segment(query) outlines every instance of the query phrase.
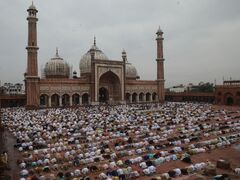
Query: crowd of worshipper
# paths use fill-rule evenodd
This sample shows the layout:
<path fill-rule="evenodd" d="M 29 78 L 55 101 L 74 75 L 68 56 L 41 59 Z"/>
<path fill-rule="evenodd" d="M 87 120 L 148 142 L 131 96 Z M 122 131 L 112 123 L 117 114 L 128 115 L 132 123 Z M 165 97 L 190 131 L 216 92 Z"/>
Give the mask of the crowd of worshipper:
<path fill-rule="evenodd" d="M 2 117 L 4 126 L 15 136 L 16 140 L 15 148 L 20 152 L 21 156 L 16 160 L 20 169 L 19 176 L 21 180 L 28 179 L 36 180 L 55 179 L 65 180 L 70 179 L 118 179 L 122 180 L 127 179 L 135 179 L 142 176 L 151 177 L 158 175 L 160 179 L 167 179 L 184 175 L 188 175 L 203 169 L 211 163 L 207 162 L 192 163 L 191 156 L 207 152 L 215 149 L 227 147 L 239 142 L 240 136 L 240 121 L 239 112 L 230 112 L 223 109 L 215 110 L 210 104 L 192 103 L 179 103 L 170 102 L 162 104 L 146 104 L 124 105 L 112 106 L 108 105 L 102 106 L 90 106 L 74 108 L 66 108 L 46 109 L 26 111 L 24 108 L 13 109 L 9 108 L 3 109 Z M 159 175 L 158 171 L 164 163 L 180 160 L 186 163 L 186 167 L 179 167 Z"/>

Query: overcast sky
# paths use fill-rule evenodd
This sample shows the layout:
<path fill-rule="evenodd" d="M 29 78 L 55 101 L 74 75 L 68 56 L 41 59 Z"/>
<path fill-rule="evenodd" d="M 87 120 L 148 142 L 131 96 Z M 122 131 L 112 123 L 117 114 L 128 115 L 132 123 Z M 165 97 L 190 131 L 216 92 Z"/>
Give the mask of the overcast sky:
<path fill-rule="evenodd" d="M 165 77 L 167 87 L 179 84 L 196 83 L 201 81 L 208 82 L 214 82 L 215 78 L 218 84 L 222 82 L 223 77 L 226 79 L 240 79 L 240 0 L 86 0 L 35 0 L 34 3 L 38 10 L 38 38 L 39 54 L 38 58 L 39 70 L 39 75 L 42 74 L 40 70 L 50 58 L 54 56 L 56 47 L 58 47 L 60 56 L 62 57 L 73 66 L 73 70 L 77 70 L 79 76 L 79 62 L 82 55 L 89 49 L 93 42 L 94 34 L 97 39 L 97 45 L 110 59 L 117 60 L 121 60 L 121 52 L 124 47 L 128 56 L 128 61 L 132 63 L 136 67 L 141 79 L 147 80 L 156 79 L 156 34 L 159 24 L 164 33 L 164 39 Z M 32 2 L 29 0 L 0 0 L 0 80 L 3 82 L 23 82 L 23 75 L 26 69 L 27 56 L 27 52 L 25 48 L 27 44 L 27 9 Z"/>

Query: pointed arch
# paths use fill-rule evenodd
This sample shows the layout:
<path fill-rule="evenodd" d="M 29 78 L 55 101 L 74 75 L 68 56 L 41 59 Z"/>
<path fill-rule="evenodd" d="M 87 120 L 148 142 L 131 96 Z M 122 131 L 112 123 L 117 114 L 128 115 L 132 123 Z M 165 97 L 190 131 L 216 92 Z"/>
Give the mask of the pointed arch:
<path fill-rule="evenodd" d="M 136 92 L 132 94 L 132 101 L 133 103 L 137 103 L 138 99 L 137 96 L 138 98 L 138 94 Z"/>
<path fill-rule="evenodd" d="M 234 98 L 232 93 L 228 92 L 224 94 L 224 104 L 227 105 L 233 105 L 234 103 Z"/>
<path fill-rule="evenodd" d="M 69 106 L 70 104 L 70 95 L 69 94 L 66 94 L 62 95 L 62 105 L 65 106 Z"/>
<path fill-rule="evenodd" d="M 80 105 L 80 95 L 76 93 L 72 95 L 72 103 L 74 106 L 79 105 Z"/>
<path fill-rule="evenodd" d="M 60 96 L 57 94 L 53 94 L 51 97 L 51 106 L 54 107 L 58 107 L 60 104 L 59 100 Z"/>
<path fill-rule="evenodd" d="M 148 91 L 146 94 L 146 101 L 149 102 L 151 101 L 151 95 Z"/>
<path fill-rule="evenodd" d="M 139 101 L 142 102 L 144 101 L 144 93 L 142 91 L 139 95 Z"/>
<path fill-rule="evenodd" d="M 100 95 L 99 92 L 99 91 L 101 88 L 105 88 L 105 91 L 103 92 L 107 92 L 106 102 L 114 102 L 121 101 L 121 85 L 119 77 L 113 72 L 112 71 L 108 71 L 106 72 L 100 76 L 99 81 L 99 83 L 98 96 Z M 97 98 L 99 99 L 100 97 Z"/>
<path fill-rule="evenodd" d="M 131 94 L 130 93 L 126 93 L 125 95 L 125 99 L 127 103 L 131 103 Z"/>
<path fill-rule="evenodd" d="M 152 95 L 152 99 L 153 101 L 157 101 L 157 93 L 155 91 Z"/>
<path fill-rule="evenodd" d="M 82 96 L 82 104 L 86 105 L 89 104 L 89 97 L 88 93 L 84 93 Z"/>
<path fill-rule="evenodd" d="M 48 107 L 49 106 L 48 102 L 49 100 L 49 96 L 46 94 L 42 94 L 40 97 L 40 106 L 44 107 Z"/>

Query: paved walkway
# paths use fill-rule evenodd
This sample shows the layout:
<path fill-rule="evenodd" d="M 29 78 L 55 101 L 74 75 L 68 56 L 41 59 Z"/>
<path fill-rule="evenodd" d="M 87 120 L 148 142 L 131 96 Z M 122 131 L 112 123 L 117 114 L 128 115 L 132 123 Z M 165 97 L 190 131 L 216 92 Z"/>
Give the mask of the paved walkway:
<path fill-rule="evenodd" d="M 19 172 L 19 168 L 16 163 L 16 160 L 19 155 L 19 153 L 15 150 L 13 146 L 14 146 L 16 140 L 15 139 L 11 134 L 9 131 L 6 130 L 2 131 L 1 129 L 0 134 L 0 151 L 1 153 L 6 151 L 8 154 L 8 164 L 9 170 L 4 170 L 6 171 L 2 172 L 5 176 L 10 176 L 12 180 L 19 179 L 18 173 L 16 172 Z"/>

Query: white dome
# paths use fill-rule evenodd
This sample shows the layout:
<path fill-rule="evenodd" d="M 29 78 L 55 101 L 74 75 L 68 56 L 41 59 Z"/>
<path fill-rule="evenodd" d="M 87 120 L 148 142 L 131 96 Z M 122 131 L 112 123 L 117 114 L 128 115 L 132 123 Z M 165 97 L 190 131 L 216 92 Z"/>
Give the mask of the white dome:
<path fill-rule="evenodd" d="M 88 52 L 81 57 L 79 67 L 80 65 L 80 71 L 81 75 L 83 73 L 90 73 L 91 71 L 91 55 L 90 50 L 93 49 L 95 53 L 94 58 L 94 59 L 99 60 L 109 60 L 107 56 L 96 46 L 96 42 L 94 40 L 94 44 Z"/>
<path fill-rule="evenodd" d="M 136 69 L 132 64 L 127 62 L 126 65 L 126 77 L 131 78 L 138 78 L 138 74 Z"/>
<path fill-rule="evenodd" d="M 45 68 L 44 70 L 46 78 L 69 78 L 70 70 L 70 68 L 67 62 L 64 61 L 63 58 L 59 57 L 58 52 L 57 50 L 56 52 L 56 56 L 52 58 L 45 64 Z"/>

